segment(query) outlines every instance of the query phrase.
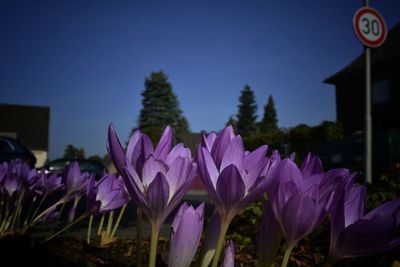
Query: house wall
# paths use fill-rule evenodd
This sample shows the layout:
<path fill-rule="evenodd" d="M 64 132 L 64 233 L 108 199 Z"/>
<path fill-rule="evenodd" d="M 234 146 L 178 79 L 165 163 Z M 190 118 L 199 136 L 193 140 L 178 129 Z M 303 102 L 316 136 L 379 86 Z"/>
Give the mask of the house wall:
<path fill-rule="evenodd" d="M 385 129 L 400 129 L 400 67 L 392 62 L 388 62 L 383 66 L 373 66 L 372 70 L 373 74 L 372 79 L 372 110 L 373 128 L 378 130 Z M 364 130 L 365 116 L 365 79 L 363 71 L 358 74 L 343 80 L 336 84 L 336 100 L 337 120 L 342 122 L 344 128 L 345 134 L 351 134 L 355 132 Z M 380 102 L 375 100 L 384 97 L 380 92 L 374 92 L 374 90 L 385 90 L 386 85 L 389 87 L 387 99 Z"/>

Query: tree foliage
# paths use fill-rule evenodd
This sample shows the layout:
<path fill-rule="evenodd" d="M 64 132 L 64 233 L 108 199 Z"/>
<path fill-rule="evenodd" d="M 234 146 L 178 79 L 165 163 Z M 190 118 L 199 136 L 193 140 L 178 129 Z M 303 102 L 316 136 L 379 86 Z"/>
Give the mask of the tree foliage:
<path fill-rule="evenodd" d="M 71 158 L 84 159 L 85 157 L 85 152 L 83 148 L 77 148 L 71 144 L 67 145 L 64 151 L 63 159 L 64 158 Z"/>
<path fill-rule="evenodd" d="M 260 132 L 264 133 L 273 132 L 277 130 L 278 130 L 278 123 L 277 114 L 274 102 L 272 95 L 269 95 L 268 101 L 266 105 L 264 107 L 264 113 L 263 118 L 259 124 L 259 128 Z"/>
<path fill-rule="evenodd" d="M 241 95 L 239 99 L 239 104 L 238 108 L 239 108 L 237 116 L 237 123 L 236 125 L 238 133 L 243 136 L 249 136 L 257 132 L 257 127 L 256 123 L 257 115 L 256 116 L 257 107 L 254 94 L 250 87 L 247 84 L 241 92 Z"/>
<path fill-rule="evenodd" d="M 88 160 L 99 161 L 99 162 L 103 162 L 103 158 L 101 156 L 97 155 L 93 155 L 89 157 L 88 156 Z"/>
<path fill-rule="evenodd" d="M 145 88 L 141 95 L 143 96 L 142 103 L 142 108 L 139 115 L 138 124 L 139 128 L 145 133 L 150 135 L 152 138 L 157 139 L 160 135 L 165 127 L 169 125 L 174 129 L 177 134 L 187 131 L 189 131 L 189 124 L 187 120 L 182 114 L 177 97 L 173 91 L 172 86 L 168 80 L 168 78 L 164 72 L 161 71 L 157 72 L 152 72 L 149 77 L 145 77 Z"/>

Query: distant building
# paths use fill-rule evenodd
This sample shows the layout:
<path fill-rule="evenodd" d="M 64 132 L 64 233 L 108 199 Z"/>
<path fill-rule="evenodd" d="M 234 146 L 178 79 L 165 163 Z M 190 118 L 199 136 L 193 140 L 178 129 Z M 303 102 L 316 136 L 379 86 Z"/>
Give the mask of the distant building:
<path fill-rule="evenodd" d="M 49 107 L 5 104 L 0 104 L 0 135 L 5 135 L 19 139 L 26 147 L 30 149 L 37 159 L 36 167 L 41 166 L 47 161 L 49 141 L 49 131 L 50 109 Z"/>
<path fill-rule="evenodd" d="M 387 39 L 381 47 L 371 49 L 372 91 L 372 105 L 373 128 L 381 130 L 390 129 L 400 129 L 400 22 L 388 34 Z M 352 62 L 341 70 L 324 81 L 326 83 L 335 85 L 336 91 L 336 106 L 337 120 L 342 122 L 346 134 L 350 134 L 358 131 L 364 131 L 365 105 L 365 57 L 364 53 Z"/>
<path fill-rule="evenodd" d="M 373 169 L 375 177 L 388 169 L 394 161 L 400 161 L 400 22 L 388 33 L 387 39 L 381 47 L 371 49 L 372 110 L 373 140 Z M 325 155 L 332 164 L 352 166 L 362 171 L 364 147 L 365 103 L 365 54 L 363 53 L 348 65 L 324 81 L 326 83 L 335 85 L 336 97 L 336 108 L 337 120 L 342 123 L 346 137 L 342 140 L 328 145 Z"/>

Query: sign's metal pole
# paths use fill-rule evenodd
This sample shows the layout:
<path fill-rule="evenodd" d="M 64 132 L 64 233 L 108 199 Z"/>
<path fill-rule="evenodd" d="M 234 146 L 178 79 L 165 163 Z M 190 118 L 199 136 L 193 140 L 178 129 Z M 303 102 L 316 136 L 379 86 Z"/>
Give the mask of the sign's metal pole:
<path fill-rule="evenodd" d="M 364 168 L 365 176 L 365 182 L 372 184 L 372 127 L 371 104 L 371 63 L 370 48 L 367 46 L 365 46 L 365 84 L 366 82 L 365 89 L 365 97 L 366 95 L 365 104 L 365 170 Z M 368 0 L 365 0 L 365 7 L 368 7 Z"/>

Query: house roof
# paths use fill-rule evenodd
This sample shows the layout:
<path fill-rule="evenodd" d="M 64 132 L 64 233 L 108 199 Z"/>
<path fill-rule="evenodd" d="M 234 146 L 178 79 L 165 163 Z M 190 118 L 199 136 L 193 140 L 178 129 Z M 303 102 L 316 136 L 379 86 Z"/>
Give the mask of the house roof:
<path fill-rule="evenodd" d="M 392 28 L 388 34 L 387 38 L 383 45 L 377 48 L 371 49 L 371 59 L 372 65 L 377 66 L 387 65 L 388 64 L 395 61 L 400 62 L 400 22 Z M 364 71 L 365 65 L 365 57 L 363 53 L 345 67 L 338 72 L 324 80 L 324 83 L 332 84 L 336 84 L 341 81 L 353 76 L 358 75 Z"/>

